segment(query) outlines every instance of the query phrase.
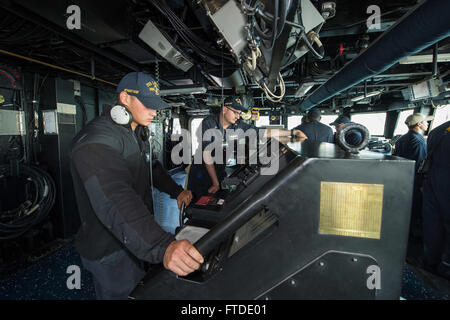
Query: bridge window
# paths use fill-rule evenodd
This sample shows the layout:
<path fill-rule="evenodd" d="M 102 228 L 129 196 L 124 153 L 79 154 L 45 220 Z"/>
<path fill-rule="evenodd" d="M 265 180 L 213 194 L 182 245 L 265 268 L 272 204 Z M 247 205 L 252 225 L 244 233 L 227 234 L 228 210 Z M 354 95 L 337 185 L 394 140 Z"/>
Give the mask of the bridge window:
<path fill-rule="evenodd" d="M 357 123 L 364 125 L 368 129 L 371 136 L 384 136 L 384 131 L 386 116 L 386 112 L 382 113 L 374 113 L 352 114 L 351 117 L 351 121 Z"/>
<path fill-rule="evenodd" d="M 288 128 L 289 130 L 292 129 L 297 126 L 301 124 L 301 118 L 304 116 L 289 116 L 288 119 Z"/>
<path fill-rule="evenodd" d="M 192 154 L 193 156 L 198 147 L 200 142 L 199 139 L 197 132 L 199 129 L 201 123 L 204 118 L 193 118 L 190 123 L 190 130 L 192 145 Z"/>
<path fill-rule="evenodd" d="M 333 122 L 339 116 L 337 115 L 322 115 L 321 119 L 321 123 L 325 124 L 329 126 L 329 124 Z M 333 126 L 331 126 L 333 130 L 334 131 L 335 131 L 335 127 Z"/>
<path fill-rule="evenodd" d="M 409 130 L 405 123 L 406 118 L 410 115 L 413 114 L 414 110 L 410 109 L 411 110 L 405 110 L 400 112 L 397 123 L 394 133 L 394 136 L 406 134 L 408 131 Z"/>
<path fill-rule="evenodd" d="M 301 120 L 303 116 L 299 115 L 295 115 L 297 116 L 289 116 L 288 119 L 288 128 L 289 130 L 301 124 Z M 323 115 L 321 116 L 321 120 L 320 122 L 327 125 L 332 122 L 337 118 L 337 115 Z M 332 127 L 333 129 L 334 131 L 334 127 Z"/>
<path fill-rule="evenodd" d="M 259 121 L 258 119 L 255 123 L 255 125 L 258 127 L 263 127 L 268 126 L 270 125 L 269 116 L 260 116 Z"/>
<path fill-rule="evenodd" d="M 442 105 L 438 106 L 436 110 L 435 115 L 433 122 L 433 126 L 432 126 L 431 130 L 444 123 L 450 120 L 450 104 L 446 104 L 448 105 Z"/>

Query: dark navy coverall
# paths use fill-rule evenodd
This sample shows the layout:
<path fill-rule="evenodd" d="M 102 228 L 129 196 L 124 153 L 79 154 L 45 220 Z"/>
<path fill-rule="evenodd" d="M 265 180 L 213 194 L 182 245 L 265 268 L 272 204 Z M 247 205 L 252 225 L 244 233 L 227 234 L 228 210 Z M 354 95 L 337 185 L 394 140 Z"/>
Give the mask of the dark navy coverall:
<path fill-rule="evenodd" d="M 410 130 L 398 140 L 395 145 L 395 150 L 393 155 L 399 156 L 404 158 L 416 161 L 415 166 L 415 171 L 416 173 L 420 164 L 425 158 L 427 154 L 426 143 L 425 139 L 423 135 L 412 130 Z"/>
<path fill-rule="evenodd" d="M 415 172 L 412 205 L 411 220 L 410 229 L 413 235 L 419 236 L 422 231 L 422 217 L 421 213 L 422 207 L 422 193 L 420 189 L 422 186 L 422 181 L 421 177 L 417 175 L 417 170 L 421 163 L 425 158 L 427 154 L 427 149 L 426 151 L 427 144 L 423 135 L 412 130 L 410 130 L 398 140 L 395 145 L 395 149 L 393 155 L 402 157 L 411 160 L 415 160 Z"/>
<path fill-rule="evenodd" d="M 145 274 L 145 263 L 157 264 L 162 262 L 167 247 L 175 238 L 159 226 L 153 217 L 153 203 L 150 185 L 149 166 L 145 160 L 145 150 L 148 150 L 148 143 L 141 140 L 139 132 L 142 127 L 138 126 L 134 132 L 130 128 L 114 123 L 109 114 L 105 114 L 88 123 L 75 137 L 71 149 L 71 171 L 81 224 L 75 240 L 75 245 L 85 268 L 93 274 L 95 288 L 97 299 L 125 299 Z M 161 164 L 157 163 L 153 167 L 153 182 L 156 188 L 167 193 L 174 199 L 183 191 L 182 187 L 175 183 Z"/>
<path fill-rule="evenodd" d="M 231 138 L 227 140 L 227 133 L 233 130 L 241 129 L 245 132 L 249 129 L 255 129 L 261 138 L 264 134 L 264 129 L 258 129 L 254 125 L 248 124 L 239 119 L 236 123 L 229 126 L 225 132 L 225 137 L 222 137 L 223 126 L 220 122 L 220 113 L 217 113 L 210 115 L 204 119 L 196 133 L 200 144 L 197 151 L 202 153 L 209 144 L 217 142 L 212 139 L 207 140 L 203 140 L 205 132 L 209 129 L 214 129 L 219 130 L 221 136 L 224 141 L 232 140 Z M 203 155 L 198 155 L 194 158 L 202 158 L 202 164 L 192 164 L 189 174 L 188 185 L 188 189 L 192 191 L 194 196 L 194 201 L 203 195 L 208 194 L 208 190 L 212 185 L 212 181 L 203 162 Z M 226 159 L 225 158 L 223 164 L 214 163 L 216 174 L 220 185 L 222 180 L 226 177 L 225 166 Z M 213 152 L 211 156 L 214 156 Z"/>
<path fill-rule="evenodd" d="M 424 180 L 423 195 L 423 222 L 424 244 L 424 261 L 428 267 L 437 268 L 436 272 L 450 280 L 450 120 L 430 132 L 428 139 L 428 153 L 431 153 L 431 167 Z"/>
<path fill-rule="evenodd" d="M 294 128 L 294 130 L 298 129 L 305 133 L 309 140 L 313 140 L 332 143 L 334 142 L 334 137 L 332 128 L 324 124 L 323 124 L 316 120 L 309 120 L 311 121 L 302 124 Z"/>

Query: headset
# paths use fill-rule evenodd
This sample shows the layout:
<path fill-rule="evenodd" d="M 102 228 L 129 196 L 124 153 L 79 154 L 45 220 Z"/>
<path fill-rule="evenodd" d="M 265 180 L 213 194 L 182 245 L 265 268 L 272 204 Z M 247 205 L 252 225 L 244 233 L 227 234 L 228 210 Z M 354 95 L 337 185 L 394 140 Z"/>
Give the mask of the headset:
<path fill-rule="evenodd" d="M 116 105 L 111 109 L 110 113 L 112 120 L 116 123 L 120 125 L 127 126 L 131 125 L 131 124 L 133 120 L 131 112 L 128 111 L 124 106 L 120 105 Z"/>
<path fill-rule="evenodd" d="M 110 114 L 113 121 L 118 124 L 126 127 L 130 126 L 133 120 L 132 114 L 124 106 L 120 105 L 116 105 L 112 108 L 111 109 Z M 143 125 L 140 131 L 140 135 L 142 140 L 144 141 L 148 141 L 151 135 L 149 127 Z"/>

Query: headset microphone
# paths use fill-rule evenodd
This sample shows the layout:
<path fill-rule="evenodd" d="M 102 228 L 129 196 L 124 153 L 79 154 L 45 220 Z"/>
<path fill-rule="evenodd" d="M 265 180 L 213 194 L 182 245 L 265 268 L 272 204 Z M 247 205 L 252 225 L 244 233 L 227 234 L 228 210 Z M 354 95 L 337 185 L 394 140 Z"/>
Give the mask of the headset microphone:
<path fill-rule="evenodd" d="M 150 130 L 148 126 L 143 126 L 141 132 L 141 139 L 144 141 L 148 141 L 151 135 L 151 134 Z"/>

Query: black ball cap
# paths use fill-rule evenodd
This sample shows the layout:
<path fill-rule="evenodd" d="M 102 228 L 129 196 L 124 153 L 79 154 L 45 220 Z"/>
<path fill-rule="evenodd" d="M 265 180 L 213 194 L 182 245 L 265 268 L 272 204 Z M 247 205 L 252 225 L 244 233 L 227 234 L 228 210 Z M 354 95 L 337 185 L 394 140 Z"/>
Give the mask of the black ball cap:
<path fill-rule="evenodd" d="M 142 72 L 131 72 L 124 76 L 120 81 L 115 92 L 120 93 L 124 91 L 128 94 L 136 97 L 143 104 L 148 108 L 156 110 L 164 109 L 171 107 L 166 102 L 162 100 L 160 96 L 159 87 L 153 76 L 149 74 Z"/>
<path fill-rule="evenodd" d="M 316 109 L 312 109 L 308 111 L 307 116 L 310 118 L 316 118 L 321 116 L 321 114 L 320 110 Z"/>
<path fill-rule="evenodd" d="M 348 123 L 350 122 L 350 118 L 346 116 L 342 115 L 340 115 L 336 120 L 329 124 L 333 126 L 343 123 Z"/>

